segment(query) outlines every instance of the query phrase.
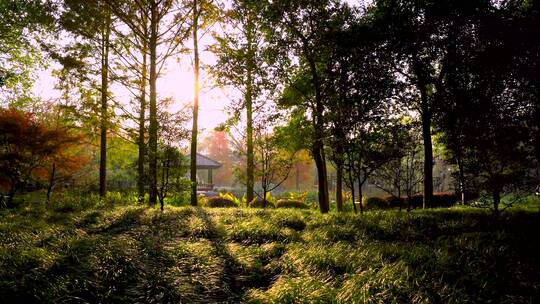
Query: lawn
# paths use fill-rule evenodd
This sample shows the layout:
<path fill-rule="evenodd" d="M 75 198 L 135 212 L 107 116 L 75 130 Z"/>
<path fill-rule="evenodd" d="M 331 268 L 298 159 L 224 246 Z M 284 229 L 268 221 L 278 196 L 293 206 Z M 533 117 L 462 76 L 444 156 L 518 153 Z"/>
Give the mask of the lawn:
<path fill-rule="evenodd" d="M 167 207 L 163 213 L 153 208 L 124 206 L 77 212 L 46 212 L 28 208 L 0 212 L 0 303 L 313 303 L 535 303 L 540 301 L 540 266 L 538 237 L 540 222 L 539 214 L 528 211 L 510 211 L 496 219 L 482 210 L 459 208 L 406 212 L 388 211 L 370 212 L 363 216 L 331 214 L 324 216 L 313 210 L 277 210 L 222 208 Z"/>

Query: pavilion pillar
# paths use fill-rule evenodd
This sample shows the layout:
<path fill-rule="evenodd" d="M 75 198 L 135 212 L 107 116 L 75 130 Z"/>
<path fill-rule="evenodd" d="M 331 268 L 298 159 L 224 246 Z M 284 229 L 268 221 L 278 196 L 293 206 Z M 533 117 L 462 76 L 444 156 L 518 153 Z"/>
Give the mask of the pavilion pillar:
<path fill-rule="evenodd" d="M 209 184 L 213 184 L 213 181 L 212 170 L 210 167 L 208 170 L 208 182 Z"/>

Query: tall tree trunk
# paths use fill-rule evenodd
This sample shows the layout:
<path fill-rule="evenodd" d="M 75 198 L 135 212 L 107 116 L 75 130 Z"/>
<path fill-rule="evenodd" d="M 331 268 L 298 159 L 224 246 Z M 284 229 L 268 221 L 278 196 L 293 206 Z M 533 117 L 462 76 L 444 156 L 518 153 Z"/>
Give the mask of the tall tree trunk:
<path fill-rule="evenodd" d="M 194 90 L 193 113 L 193 121 L 191 137 L 190 172 L 191 190 L 191 206 L 197 206 L 197 164 L 196 160 L 197 148 L 198 123 L 199 93 L 199 64 L 198 41 L 197 30 L 198 32 L 198 21 L 199 13 L 197 0 L 193 0 L 193 41 L 194 63 Z"/>
<path fill-rule="evenodd" d="M 355 189 L 354 184 L 355 184 L 353 171 L 352 166 L 352 159 L 350 153 L 347 153 L 348 163 L 349 163 L 348 168 L 348 175 L 351 185 L 351 189 L 350 187 L 352 198 L 352 202 L 355 215 L 356 213 L 357 215 L 356 200 L 355 193 Z"/>
<path fill-rule="evenodd" d="M 157 73 L 156 69 L 157 51 L 157 28 L 158 18 L 157 3 L 153 0 L 151 3 L 150 24 L 149 50 L 150 56 L 150 73 L 149 77 L 150 87 L 149 116 L 150 123 L 149 124 L 149 147 L 148 151 L 149 159 L 149 204 L 154 206 L 157 202 L 157 141 L 158 133 L 157 110 L 157 94 L 156 89 Z"/>
<path fill-rule="evenodd" d="M 359 185 L 358 186 L 359 205 L 360 209 L 360 214 L 362 214 L 364 213 L 363 198 L 363 186 L 364 182 L 361 182 L 361 177 L 359 177 L 358 182 Z"/>
<path fill-rule="evenodd" d="M 462 159 L 460 155 L 459 154 L 457 158 L 458 170 L 458 178 L 459 188 L 461 196 L 461 201 L 462 205 L 465 205 L 466 203 L 465 185 L 464 168 L 462 161 Z"/>
<path fill-rule="evenodd" d="M 433 153 L 432 149 L 431 128 L 431 115 L 428 103 L 427 93 L 424 88 L 421 93 L 422 97 L 421 105 L 422 111 L 421 115 L 422 117 L 422 133 L 424 144 L 424 190 L 423 207 L 424 209 L 430 206 L 433 194 Z"/>
<path fill-rule="evenodd" d="M 253 77 L 252 75 L 254 67 L 253 37 L 253 19 L 252 21 L 251 13 L 247 18 L 246 34 L 248 51 L 247 52 L 247 78 L 245 98 L 246 106 L 246 117 L 247 123 L 246 127 L 247 139 L 247 156 L 246 173 L 247 177 L 246 192 L 247 203 L 251 202 L 254 198 L 254 154 L 253 131 Z"/>
<path fill-rule="evenodd" d="M 328 213 L 329 209 L 329 202 L 328 197 L 329 199 L 327 180 L 327 176 L 326 163 L 324 153 L 320 143 L 319 144 L 318 139 L 313 149 L 314 160 L 317 168 L 318 186 L 318 195 L 319 205 L 321 213 Z"/>
<path fill-rule="evenodd" d="M 326 163 L 323 138 L 324 138 L 324 127 L 323 114 L 324 108 L 318 74 L 314 60 L 308 56 L 308 60 L 310 68 L 310 72 L 312 77 L 312 82 L 315 92 L 315 105 L 313 117 L 314 121 L 315 136 L 313 146 L 313 155 L 317 170 L 318 182 L 318 195 L 319 205 L 321 213 L 327 213 L 329 210 L 329 198 Z M 306 51 L 307 54 L 310 51 Z"/>
<path fill-rule="evenodd" d="M 343 178 L 342 172 L 343 168 L 343 165 L 339 164 L 336 167 L 336 205 L 338 213 L 343 211 L 343 194 L 342 190 Z"/>
<path fill-rule="evenodd" d="M 433 194 L 433 157 L 431 133 L 431 111 L 429 102 L 428 89 L 424 70 L 417 55 L 413 55 L 413 68 L 416 75 L 417 81 L 416 85 L 420 93 L 421 101 L 420 108 L 420 112 L 422 123 L 422 134 L 424 145 L 424 184 L 423 207 L 424 209 L 430 206 Z"/>
<path fill-rule="evenodd" d="M 145 194 L 145 182 L 144 169 L 146 149 L 145 142 L 145 122 L 146 100 L 147 60 L 147 49 L 146 38 L 142 39 L 143 43 L 142 54 L 143 58 L 141 74 L 140 92 L 141 94 L 140 99 L 139 122 L 138 147 L 138 178 L 137 182 L 138 190 L 138 199 L 139 203 L 143 203 Z"/>
<path fill-rule="evenodd" d="M 101 40 L 101 117 L 100 152 L 99 181 L 99 193 L 100 197 L 105 197 L 107 190 L 107 181 L 106 177 L 107 171 L 107 147 L 108 107 L 107 103 L 108 81 L 109 40 L 110 34 L 110 25 L 111 19 L 110 13 L 107 13 L 106 21 L 103 25 Z"/>
<path fill-rule="evenodd" d="M 501 199 L 500 195 L 500 191 L 498 189 L 494 189 L 496 190 L 493 190 L 493 211 L 495 215 L 497 215 L 499 214 L 499 210 L 500 200 Z"/>

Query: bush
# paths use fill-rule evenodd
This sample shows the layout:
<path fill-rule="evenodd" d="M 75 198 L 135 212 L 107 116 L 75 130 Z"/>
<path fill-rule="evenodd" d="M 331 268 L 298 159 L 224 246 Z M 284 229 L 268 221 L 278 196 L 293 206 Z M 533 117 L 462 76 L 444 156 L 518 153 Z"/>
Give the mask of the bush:
<path fill-rule="evenodd" d="M 291 208 L 304 209 L 308 209 L 309 207 L 308 205 L 300 201 L 284 199 L 279 199 L 276 204 L 276 208 Z"/>
<path fill-rule="evenodd" d="M 407 204 L 409 204 L 412 209 L 418 208 L 422 208 L 423 204 L 423 195 L 421 194 L 416 194 L 418 195 L 413 195 L 410 197 L 406 199 Z"/>
<path fill-rule="evenodd" d="M 401 208 L 405 207 L 405 198 L 401 197 L 393 196 L 394 195 L 389 195 L 382 198 L 385 200 L 389 207 L 392 208 Z"/>
<path fill-rule="evenodd" d="M 380 197 L 370 197 L 363 202 L 364 206 L 367 210 L 376 209 L 388 209 L 389 207 L 389 205 L 385 199 Z"/>
<path fill-rule="evenodd" d="M 458 198 L 456 194 L 451 192 L 437 192 L 439 193 L 434 193 L 433 196 L 432 202 L 430 207 L 451 207 L 455 205 L 458 200 Z"/>
<path fill-rule="evenodd" d="M 220 197 L 211 197 L 207 199 L 206 204 L 205 202 L 206 207 L 216 208 L 225 207 L 238 207 L 232 200 Z"/>
<path fill-rule="evenodd" d="M 267 200 L 263 200 L 256 198 L 249 203 L 249 207 L 252 208 L 275 208 L 275 205 L 271 202 Z"/>

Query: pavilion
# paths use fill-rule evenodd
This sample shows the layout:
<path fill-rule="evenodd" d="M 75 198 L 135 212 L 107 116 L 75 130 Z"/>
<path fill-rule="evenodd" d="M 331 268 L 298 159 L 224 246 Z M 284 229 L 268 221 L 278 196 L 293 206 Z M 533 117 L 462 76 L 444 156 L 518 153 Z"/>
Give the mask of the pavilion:
<path fill-rule="evenodd" d="M 214 186 L 213 181 L 213 170 L 219 169 L 222 165 L 222 164 L 208 157 L 198 153 L 196 154 L 197 184 L 197 191 L 209 191 L 213 190 Z"/>

